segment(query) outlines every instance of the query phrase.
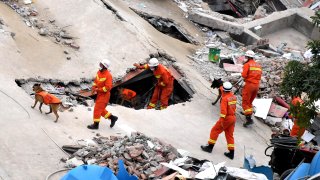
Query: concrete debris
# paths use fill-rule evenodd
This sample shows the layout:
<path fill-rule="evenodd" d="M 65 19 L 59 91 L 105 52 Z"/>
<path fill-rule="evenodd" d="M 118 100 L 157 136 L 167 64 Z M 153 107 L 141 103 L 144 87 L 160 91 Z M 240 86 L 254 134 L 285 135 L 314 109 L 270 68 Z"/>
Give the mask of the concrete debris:
<path fill-rule="evenodd" d="M 215 165 L 207 160 L 199 160 L 195 158 L 186 156 L 187 157 L 182 157 L 175 148 L 155 138 L 151 138 L 139 132 L 134 132 L 130 136 L 118 137 L 109 137 L 97 136 L 93 138 L 97 145 L 98 146 L 85 146 L 72 153 L 71 157 L 66 162 L 65 167 L 74 167 L 81 163 L 90 164 L 96 164 L 102 166 L 106 166 L 112 170 L 114 174 L 118 174 L 118 161 L 123 160 L 128 173 L 136 176 L 140 179 L 165 179 L 169 176 L 175 177 L 205 179 L 217 177 L 220 177 L 218 171 L 226 171 L 225 162 Z M 69 147 L 73 147 L 71 146 L 64 146 L 64 148 Z M 154 146 L 150 146 L 151 143 Z M 174 175 L 171 173 L 177 173 Z"/>
<path fill-rule="evenodd" d="M 93 80 L 91 79 L 82 78 L 81 80 L 77 81 L 76 80 L 64 82 L 56 79 L 43 79 L 41 77 L 37 78 L 21 79 L 16 79 L 16 81 L 17 85 L 24 89 L 27 93 L 33 96 L 34 96 L 34 92 L 32 91 L 32 87 L 34 83 L 41 83 L 41 85 L 45 90 L 61 99 L 62 103 L 66 105 L 77 106 L 75 105 L 79 104 L 92 107 L 93 105 L 93 101 L 90 97 L 91 93 L 89 96 L 84 96 L 80 93 L 84 91 L 89 92 L 90 93 Z M 74 110 L 70 109 L 68 110 L 71 112 Z"/>
<path fill-rule="evenodd" d="M 38 33 L 42 36 L 46 36 L 52 40 L 53 41 L 60 44 L 65 44 L 61 40 L 61 38 L 66 39 L 74 39 L 71 35 L 66 32 L 65 28 L 69 26 L 61 27 L 55 24 L 55 20 L 53 19 L 49 19 L 45 15 L 39 14 L 35 6 L 29 5 L 34 2 L 30 0 L 25 0 L 21 3 L 16 1 L 9 0 L 11 1 L 2 1 L 14 10 L 22 17 L 23 17 L 23 20 L 28 27 L 35 28 L 39 29 Z M 70 46 L 76 49 L 79 49 L 80 47 L 74 43 L 74 45 Z M 71 44 L 66 44 L 69 45 Z"/>
<path fill-rule="evenodd" d="M 277 105 L 274 103 L 272 103 L 268 114 L 274 117 L 280 118 L 284 117 L 285 113 L 289 110 L 288 109 L 281 106 Z"/>
<path fill-rule="evenodd" d="M 267 117 L 265 120 L 265 123 L 270 125 L 273 126 L 278 125 L 276 126 L 281 126 L 282 120 L 282 118 L 268 116 Z"/>
<path fill-rule="evenodd" d="M 119 159 L 123 160 L 127 169 L 130 174 L 134 174 L 141 179 L 148 179 L 157 177 L 159 178 L 164 175 L 166 171 L 164 170 L 160 163 L 163 162 L 168 162 L 175 159 L 180 156 L 175 148 L 158 140 L 158 139 L 148 137 L 141 133 L 132 133 L 131 136 L 117 137 L 107 137 L 99 136 L 92 138 L 98 146 L 86 146 L 78 150 L 72 154 L 71 158 L 67 161 L 66 166 L 69 167 L 72 165 L 78 165 L 77 162 L 84 162 L 87 164 L 96 164 L 109 167 L 116 174 L 118 170 L 117 164 Z M 156 146 L 154 148 L 150 148 L 150 147 L 147 142 L 150 142 Z"/>
<path fill-rule="evenodd" d="M 48 30 L 46 28 L 42 28 L 39 30 L 39 34 L 43 36 L 49 35 L 47 34 L 49 33 Z"/>
<path fill-rule="evenodd" d="M 226 21 L 222 19 L 209 15 L 208 14 L 196 11 L 192 11 L 189 15 L 189 17 L 188 17 L 190 20 L 199 24 L 206 25 L 204 26 L 210 27 L 214 29 L 218 29 L 220 30 L 227 31 L 227 32 L 239 35 L 243 33 L 244 29 L 244 27 L 236 23 Z"/>
<path fill-rule="evenodd" d="M 73 168 L 84 164 L 85 163 L 81 160 L 78 160 L 75 156 L 74 158 L 67 160 L 65 166 L 68 168 Z"/>
<path fill-rule="evenodd" d="M 254 15 L 254 19 L 259 19 L 267 16 L 267 11 L 264 6 L 259 6 L 255 12 Z"/>

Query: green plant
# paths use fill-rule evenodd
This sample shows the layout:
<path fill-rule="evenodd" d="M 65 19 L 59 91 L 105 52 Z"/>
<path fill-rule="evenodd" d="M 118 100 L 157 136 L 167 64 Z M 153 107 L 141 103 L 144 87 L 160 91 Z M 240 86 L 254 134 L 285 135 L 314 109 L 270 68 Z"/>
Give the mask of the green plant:
<path fill-rule="evenodd" d="M 311 63 L 304 63 L 297 61 L 290 61 L 287 65 L 285 69 L 283 81 L 281 85 L 281 89 L 282 93 L 291 97 L 297 96 L 301 97 L 302 93 L 307 93 L 303 104 L 299 104 L 295 106 L 291 105 L 290 108 L 290 113 L 298 119 L 298 125 L 305 128 L 310 126 L 310 119 L 314 119 L 317 114 L 317 108 L 314 103 L 320 99 L 320 40 L 313 40 L 308 42 L 307 46 L 311 51 L 313 55 L 311 59 Z M 320 9 L 311 18 L 315 26 L 320 27 Z"/>

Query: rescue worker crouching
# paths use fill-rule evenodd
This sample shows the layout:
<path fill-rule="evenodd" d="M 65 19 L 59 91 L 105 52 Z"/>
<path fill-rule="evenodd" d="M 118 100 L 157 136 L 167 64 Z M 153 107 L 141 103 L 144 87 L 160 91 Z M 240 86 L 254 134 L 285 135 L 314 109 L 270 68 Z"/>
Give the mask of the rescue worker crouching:
<path fill-rule="evenodd" d="M 219 119 L 212 128 L 210 134 L 210 138 L 207 145 L 203 145 L 202 144 L 201 149 L 206 152 L 211 153 L 220 133 L 221 134 L 224 130 L 227 143 L 227 149 L 230 151 L 223 154 L 230 159 L 234 159 L 234 148 L 235 150 L 234 141 L 234 136 L 233 136 L 236 120 L 236 115 L 235 117 L 237 99 L 235 95 L 231 92 L 232 88 L 232 84 L 229 82 L 224 82 L 223 85 L 223 91 L 220 103 L 220 117 Z"/>
<path fill-rule="evenodd" d="M 133 90 L 121 87 L 119 88 L 118 89 L 118 93 L 121 99 L 120 105 L 122 105 L 126 102 L 127 102 L 131 105 L 129 106 L 135 107 L 137 103 L 137 93 L 134 91 Z"/>
<path fill-rule="evenodd" d="M 93 119 L 94 123 L 90 125 L 87 126 L 88 129 L 98 129 L 99 127 L 100 118 L 101 116 L 105 118 L 105 119 L 109 119 L 111 120 L 110 127 L 112 128 L 115 124 L 118 119 L 118 117 L 113 115 L 109 112 L 106 109 L 110 99 L 110 93 L 112 86 L 112 76 L 108 69 L 110 65 L 110 61 L 106 60 L 104 60 L 100 62 L 99 67 L 100 65 L 99 70 L 96 75 L 92 88 L 92 94 L 97 94 L 97 97 L 95 103 L 93 114 Z"/>
<path fill-rule="evenodd" d="M 151 109 L 156 107 L 157 102 L 160 100 L 160 110 L 167 108 L 169 99 L 173 91 L 174 79 L 170 72 L 164 65 L 160 64 L 158 60 L 155 58 L 151 58 L 148 63 L 148 64 L 143 65 L 143 66 L 136 63 L 133 65 L 139 69 L 150 69 L 153 73 L 154 75 L 157 79 L 157 83 L 154 90 L 152 97 L 148 106 L 147 109 Z"/>
<path fill-rule="evenodd" d="M 245 54 L 245 56 L 247 60 L 244 64 L 242 74 L 243 79 L 244 77 L 245 84 L 242 91 L 242 104 L 243 112 L 246 117 L 246 122 L 242 125 L 245 127 L 249 126 L 249 125 L 253 124 L 252 116 L 253 112 L 253 107 L 252 103 L 255 98 L 257 95 L 259 90 L 260 82 L 262 74 L 262 70 L 261 65 L 254 60 L 255 54 L 252 50 L 248 50 Z"/>

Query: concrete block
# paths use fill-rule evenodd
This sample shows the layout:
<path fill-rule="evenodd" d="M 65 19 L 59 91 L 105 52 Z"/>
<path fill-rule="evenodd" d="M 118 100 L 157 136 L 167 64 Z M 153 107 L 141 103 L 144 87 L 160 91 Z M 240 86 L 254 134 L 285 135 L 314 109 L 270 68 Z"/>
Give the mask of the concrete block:
<path fill-rule="evenodd" d="M 223 67 L 225 71 L 230 72 L 237 72 L 241 73 L 242 71 L 242 65 L 238 64 L 233 64 L 223 63 Z"/>
<path fill-rule="evenodd" d="M 236 23 L 226 21 L 212 16 L 207 14 L 195 11 L 190 12 L 190 13 L 188 18 L 192 21 L 215 29 L 223 30 L 228 32 L 231 33 L 239 35 L 243 33 L 244 29 L 244 27 L 243 26 Z"/>
<path fill-rule="evenodd" d="M 288 110 L 288 109 L 281 106 L 277 105 L 274 103 L 272 103 L 268 114 L 275 117 L 282 118 L 284 115 Z"/>

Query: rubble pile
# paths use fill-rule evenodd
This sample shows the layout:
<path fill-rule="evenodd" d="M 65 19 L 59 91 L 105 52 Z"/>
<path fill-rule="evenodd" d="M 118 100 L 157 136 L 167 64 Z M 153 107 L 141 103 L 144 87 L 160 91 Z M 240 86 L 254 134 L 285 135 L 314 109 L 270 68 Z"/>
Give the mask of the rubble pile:
<path fill-rule="evenodd" d="M 148 137 L 141 133 L 135 132 L 128 136 L 121 137 L 117 136 L 103 137 L 99 134 L 91 140 L 78 141 L 79 145 L 66 145 L 61 148 L 72 155 L 67 159 L 62 158 L 61 161 L 65 162 L 65 167 L 72 168 L 86 164 L 91 165 L 97 165 L 107 167 L 112 170 L 114 174 L 118 174 L 119 170 L 118 164 L 120 159 L 124 162 L 127 172 L 136 176 L 140 179 L 172 179 L 176 178 L 183 179 L 210 179 L 226 177 L 230 177 L 244 179 L 248 179 L 245 177 L 260 177 L 257 179 L 267 179 L 265 175 L 251 172 L 245 169 L 230 167 L 225 166 L 225 162 L 214 164 L 207 160 L 200 160 L 193 157 L 187 156 L 188 152 L 183 150 L 178 150 L 171 146 L 157 139 Z"/>
<path fill-rule="evenodd" d="M 69 26 L 61 27 L 55 24 L 55 20 L 47 17 L 41 16 L 38 12 L 36 8 L 32 5 L 32 1 L 24 0 L 23 2 L 19 1 L 9 0 L 0 0 L 6 4 L 19 14 L 23 19 L 23 20 L 28 27 L 34 28 L 38 29 L 38 34 L 42 36 L 46 36 L 51 37 L 54 42 L 58 44 L 62 44 L 70 47 L 74 49 L 78 49 L 81 47 L 75 43 L 75 37 L 71 36 L 65 29 Z"/>
<path fill-rule="evenodd" d="M 94 144 L 92 143 L 88 146 L 82 146 L 82 148 L 75 151 L 70 158 L 66 162 L 66 167 L 73 167 L 77 165 L 86 164 L 97 164 L 101 166 L 106 166 L 110 168 L 116 174 L 118 170 L 117 164 L 119 159 L 122 159 L 125 163 L 127 169 L 130 174 L 134 174 L 141 179 L 151 179 L 159 176 L 159 170 L 163 167 L 160 163 L 164 162 L 168 162 L 177 158 L 179 155 L 176 149 L 170 145 L 164 143 L 157 139 L 148 137 L 141 133 L 132 133 L 131 136 L 118 137 L 118 136 L 103 137 L 98 134 L 93 138 Z M 64 145 L 63 149 L 69 150 L 71 149 Z M 75 162 L 74 157 L 78 160 L 76 164 L 71 162 Z"/>
<path fill-rule="evenodd" d="M 263 70 L 263 74 L 260 85 L 260 91 L 258 92 L 260 97 L 268 98 L 272 98 L 276 96 L 280 96 L 281 95 L 280 90 L 280 85 L 284 76 L 284 70 L 286 65 L 289 61 L 289 60 L 281 58 L 274 58 L 276 59 L 266 60 L 262 60 L 259 62 L 261 65 Z"/>
<path fill-rule="evenodd" d="M 34 96 L 34 91 L 33 93 L 32 86 L 36 83 L 41 83 L 41 87 L 48 92 L 57 96 L 61 100 L 63 104 L 67 104 L 69 105 L 76 106 L 80 104 L 87 106 L 92 106 L 94 102 L 92 98 L 90 98 L 91 93 L 91 88 L 93 80 L 94 79 L 82 78 L 79 80 L 66 81 L 62 81 L 58 79 L 47 79 L 39 77 L 38 78 L 18 79 L 15 80 L 16 84 L 25 90 L 29 95 Z"/>

